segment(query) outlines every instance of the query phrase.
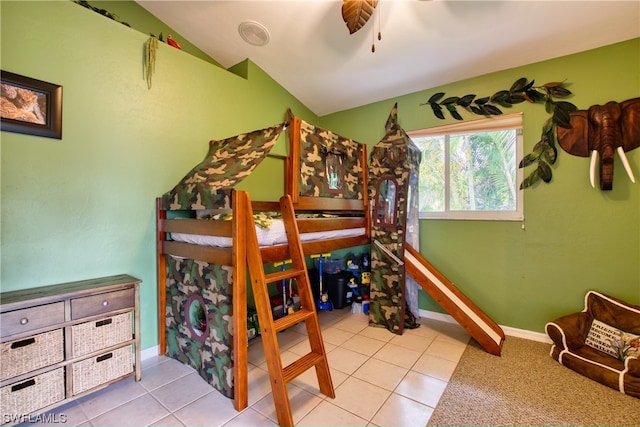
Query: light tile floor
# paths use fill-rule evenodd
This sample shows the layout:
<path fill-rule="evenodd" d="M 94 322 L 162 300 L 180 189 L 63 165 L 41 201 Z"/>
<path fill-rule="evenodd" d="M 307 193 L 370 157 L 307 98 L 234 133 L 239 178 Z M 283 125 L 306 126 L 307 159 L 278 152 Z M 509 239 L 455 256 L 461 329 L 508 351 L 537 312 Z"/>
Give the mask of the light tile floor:
<path fill-rule="evenodd" d="M 431 415 L 469 340 L 468 334 L 458 325 L 421 318 L 421 327 L 407 331 L 401 336 L 390 333 L 386 329 L 368 326 L 368 315 L 353 314 L 347 309 L 321 312 L 319 316 L 336 396 L 334 400 L 319 393 L 315 372 L 312 368 L 287 385 L 295 423 L 299 426 L 425 426 Z M 60 407 L 43 417 L 56 425 L 89 427 L 196 426 L 276 426 L 277 422 L 261 340 L 257 338 L 249 342 L 249 407 L 241 412 L 235 412 L 231 400 L 222 396 L 200 377 L 193 369 L 167 357 L 153 357 L 142 362 L 142 381 L 136 382 L 129 378 L 83 398 Z M 300 324 L 279 334 L 283 365 L 287 364 L 310 351 L 304 326 Z"/>

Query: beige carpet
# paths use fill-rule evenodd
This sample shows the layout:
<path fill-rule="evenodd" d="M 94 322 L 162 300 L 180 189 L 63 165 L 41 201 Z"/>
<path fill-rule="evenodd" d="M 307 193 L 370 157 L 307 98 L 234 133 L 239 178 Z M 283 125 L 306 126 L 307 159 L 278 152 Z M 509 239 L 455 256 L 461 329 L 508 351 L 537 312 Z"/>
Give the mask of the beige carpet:
<path fill-rule="evenodd" d="M 473 339 L 461 359 L 427 426 L 640 426 L 640 400 L 623 394 L 586 378 L 555 362 L 549 355 L 551 345 L 507 336 L 501 357 L 493 356 L 483 351 Z"/>

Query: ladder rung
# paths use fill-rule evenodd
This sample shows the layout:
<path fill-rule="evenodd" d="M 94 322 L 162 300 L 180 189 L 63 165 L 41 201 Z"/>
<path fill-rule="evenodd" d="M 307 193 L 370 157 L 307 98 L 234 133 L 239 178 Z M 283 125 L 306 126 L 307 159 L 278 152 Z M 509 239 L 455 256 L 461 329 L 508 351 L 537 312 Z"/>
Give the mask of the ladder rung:
<path fill-rule="evenodd" d="M 263 252 L 258 245 L 258 240 L 253 226 L 252 211 L 248 194 L 244 192 L 239 192 L 238 203 L 248 229 L 246 259 L 251 279 L 251 283 L 262 333 L 262 337 L 269 374 L 274 404 L 279 426 L 293 426 L 294 422 L 286 384 L 314 366 L 320 392 L 329 397 L 334 398 L 335 394 L 314 302 L 313 294 L 305 266 L 304 257 L 291 196 L 284 196 L 279 200 L 289 245 L 282 245 L 282 250 L 277 251 L 280 256 L 272 252 Z M 300 296 L 301 309 L 274 320 L 270 305 L 268 284 L 282 282 L 288 279 L 296 279 Z M 284 330 L 304 321 L 311 352 L 283 368 L 277 332 Z M 291 257 L 291 267 L 265 275 L 265 255 L 270 263 Z M 285 312 L 287 308 L 283 305 Z"/>
<path fill-rule="evenodd" d="M 292 269 L 288 269 L 268 274 L 265 275 L 265 283 L 270 283 L 293 278 L 296 278 L 303 274 L 306 271 L 303 269 L 290 268 Z"/>
<path fill-rule="evenodd" d="M 295 312 L 274 320 L 274 327 L 276 332 L 284 330 L 313 316 L 315 312 L 304 308 L 302 308 Z"/>
<path fill-rule="evenodd" d="M 287 383 L 297 377 L 310 368 L 316 365 L 323 360 L 324 356 L 318 353 L 310 352 L 301 358 L 295 361 L 283 369 L 283 374 L 284 382 Z"/>

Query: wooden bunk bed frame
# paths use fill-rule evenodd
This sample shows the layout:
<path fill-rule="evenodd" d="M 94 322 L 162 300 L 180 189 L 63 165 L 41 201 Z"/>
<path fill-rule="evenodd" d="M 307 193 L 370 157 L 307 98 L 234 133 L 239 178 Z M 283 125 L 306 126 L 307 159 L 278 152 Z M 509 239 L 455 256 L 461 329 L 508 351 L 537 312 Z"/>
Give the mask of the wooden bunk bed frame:
<path fill-rule="evenodd" d="M 247 207 L 248 197 L 240 197 L 237 191 L 231 197 L 232 220 L 169 219 L 167 215 L 168 210 L 163 207 L 162 198 L 157 198 L 157 251 L 158 333 L 159 355 L 166 353 L 167 256 L 171 255 L 226 266 L 232 266 L 233 388 L 234 409 L 241 411 L 248 406 L 247 311 L 247 232 L 245 219 L 249 211 L 280 211 L 280 206 L 278 201 L 254 201 Z M 360 216 L 333 218 L 300 218 L 296 220 L 300 233 L 304 233 L 364 227 L 365 232 L 357 236 L 302 242 L 304 255 L 309 255 L 370 244 L 370 216 L 367 193 L 367 160 L 366 147 L 362 143 L 361 157 L 363 187 L 365 191 L 361 199 L 352 199 L 300 196 L 299 186 L 300 166 L 300 134 L 301 120 L 297 117 L 290 117 L 287 130 L 290 144 L 289 156 L 284 157 L 285 186 L 284 193 L 291 197 L 296 211 L 310 211 L 359 213 Z M 228 237 L 232 238 L 232 245 L 228 248 L 205 246 L 169 240 L 170 233 L 179 233 Z M 264 264 L 288 258 L 289 249 L 287 244 L 259 248 Z"/>

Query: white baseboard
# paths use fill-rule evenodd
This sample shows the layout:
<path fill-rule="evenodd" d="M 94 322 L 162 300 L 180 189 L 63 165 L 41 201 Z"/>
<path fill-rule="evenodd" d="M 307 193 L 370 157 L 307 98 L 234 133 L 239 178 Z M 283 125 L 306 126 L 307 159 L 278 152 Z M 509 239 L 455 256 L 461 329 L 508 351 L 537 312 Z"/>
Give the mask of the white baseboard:
<path fill-rule="evenodd" d="M 542 333 L 504 326 L 501 326 L 506 336 L 511 336 L 545 343 L 552 344 L 551 339 L 544 333 Z"/>
<path fill-rule="evenodd" d="M 155 344 L 155 346 L 145 349 L 141 350 L 140 358 L 142 362 L 146 359 L 149 359 L 158 355 L 159 350 L 159 346 Z"/>
<path fill-rule="evenodd" d="M 499 325 L 503 330 L 506 336 L 511 336 L 551 344 L 552 342 L 546 334 L 537 332 L 520 329 L 506 326 Z M 440 321 L 457 324 L 455 320 L 451 315 L 420 309 L 420 316 L 422 317 Z"/>
<path fill-rule="evenodd" d="M 551 344 L 552 342 L 546 334 L 505 326 L 500 326 L 503 330 L 506 336 L 511 336 L 519 338 L 528 339 L 534 341 L 542 342 Z M 420 316 L 422 317 L 444 322 L 458 324 L 453 317 L 447 314 L 420 309 Z M 155 346 L 141 350 L 141 361 L 157 356 L 160 347 L 156 344 Z"/>
<path fill-rule="evenodd" d="M 457 323 L 453 317 L 447 314 L 420 309 L 419 312 L 420 317 L 422 317 L 430 319 L 444 322 L 457 324 Z"/>

